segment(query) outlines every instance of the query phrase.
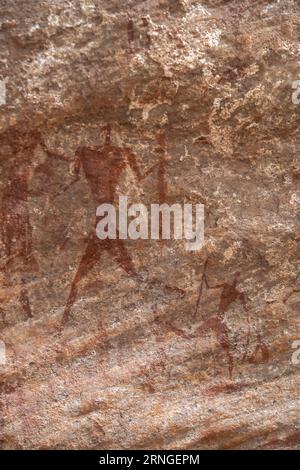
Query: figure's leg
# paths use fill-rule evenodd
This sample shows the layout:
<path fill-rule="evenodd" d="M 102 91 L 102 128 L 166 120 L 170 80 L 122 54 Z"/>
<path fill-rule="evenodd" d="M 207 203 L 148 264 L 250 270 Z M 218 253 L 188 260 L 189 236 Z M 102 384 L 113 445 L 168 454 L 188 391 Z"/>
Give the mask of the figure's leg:
<path fill-rule="evenodd" d="M 251 357 L 250 356 L 249 362 L 253 364 L 256 363 L 265 363 L 269 361 L 269 351 L 267 347 L 261 338 L 260 334 L 257 334 L 257 345 L 255 350 Z M 259 352 L 261 355 L 261 360 L 258 359 Z"/>
<path fill-rule="evenodd" d="M 199 291 L 196 306 L 194 316 L 196 316 L 198 311 L 202 295 L 203 290 L 203 286 L 205 283 L 205 285 L 208 290 L 212 289 L 216 289 L 223 288 L 224 286 L 224 284 L 214 285 L 216 286 L 210 286 L 208 283 L 208 281 L 204 270 L 204 273 L 203 273 L 199 289 Z"/>
<path fill-rule="evenodd" d="M 162 284 L 165 291 L 168 292 L 173 292 L 179 295 L 180 298 L 182 298 L 186 295 L 186 291 L 183 289 L 179 288 L 179 287 L 167 284 Z M 160 284 L 158 280 L 157 282 L 161 285 L 161 282 Z"/>
<path fill-rule="evenodd" d="M 202 297 L 203 287 L 204 281 L 206 285 L 206 287 L 208 287 L 208 283 L 206 277 L 206 272 L 208 261 L 208 259 L 207 258 L 204 264 L 202 276 L 199 288 L 198 294 L 195 311 L 194 312 L 194 318 L 197 315 L 200 304 L 201 299 Z"/>
<path fill-rule="evenodd" d="M 136 270 L 135 269 L 130 255 L 126 247 L 125 246 L 124 241 L 120 239 L 114 239 L 116 240 L 111 240 L 111 243 L 109 245 L 108 250 L 113 258 L 122 268 L 126 273 L 133 276 L 137 276 Z"/>
<path fill-rule="evenodd" d="M 142 279 L 137 273 L 136 271 L 130 255 L 123 241 L 124 240 L 117 239 L 112 241 L 115 243 L 110 245 L 108 249 L 114 259 L 122 268 L 128 274 L 136 278 Z M 182 297 L 185 295 L 185 291 L 175 286 L 171 286 L 167 284 L 162 284 L 158 281 L 149 281 L 149 285 L 155 285 L 157 284 L 162 285 L 165 290 L 171 292 L 175 292 Z"/>
<path fill-rule="evenodd" d="M 32 312 L 28 295 L 28 291 L 26 285 L 27 284 L 25 271 L 28 265 L 25 261 L 24 263 L 18 274 L 18 282 L 20 285 L 21 289 L 20 294 L 18 300 L 21 307 L 27 318 L 33 318 L 33 316 Z"/>
<path fill-rule="evenodd" d="M 80 262 L 78 269 L 72 283 L 70 292 L 65 308 L 63 316 L 62 323 L 64 324 L 68 321 L 71 309 L 76 299 L 78 290 L 78 285 L 81 280 L 85 277 L 99 259 L 101 255 L 101 251 L 103 247 L 100 240 L 94 236 L 91 236 L 88 241 L 88 244 Z"/>
<path fill-rule="evenodd" d="M 206 334 L 210 331 L 213 331 L 216 335 L 218 342 L 225 352 L 227 357 L 229 376 L 232 380 L 233 366 L 233 359 L 232 354 L 230 348 L 229 331 L 221 316 L 219 315 L 205 321 L 192 333 L 187 333 L 181 329 L 176 327 L 169 322 L 166 323 L 166 326 L 172 331 L 182 338 L 190 340 L 197 337 L 197 338 L 202 336 Z"/>
<path fill-rule="evenodd" d="M 6 314 L 4 310 L 4 308 L 3 310 L 0 306 L 0 314 L 1 320 L 3 324 L 4 325 L 6 326 L 7 325 L 6 318 Z"/>
<path fill-rule="evenodd" d="M 233 366 L 233 359 L 230 347 L 229 332 L 228 328 L 221 317 L 219 315 L 209 319 L 203 322 L 200 326 L 195 332 L 193 336 L 201 336 L 206 333 L 210 331 L 214 331 L 216 335 L 218 341 L 220 345 L 224 350 L 226 354 L 227 358 L 229 375 L 230 379 L 232 379 Z"/>
<path fill-rule="evenodd" d="M 241 293 L 239 297 L 240 300 L 242 304 L 244 311 L 246 315 L 247 325 L 248 328 L 247 333 L 245 350 L 243 356 L 242 361 L 245 361 L 246 358 L 248 353 L 248 349 L 250 341 L 251 326 L 249 316 L 248 309 L 246 305 L 246 302 L 244 293 Z"/>
<path fill-rule="evenodd" d="M 31 310 L 30 303 L 27 292 L 27 289 L 23 288 L 22 289 L 19 297 L 19 301 L 24 312 L 27 316 L 29 318 L 33 318 L 33 315 Z"/>
<path fill-rule="evenodd" d="M 230 379 L 232 379 L 233 367 L 233 358 L 230 349 L 229 331 L 226 325 L 223 321 L 219 321 L 217 325 L 216 332 L 216 333 L 219 343 L 224 350 L 227 356 L 228 366 L 229 375 Z"/>
<path fill-rule="evenodd" d="M 198 293 L 198 295 L 197 299 L 196 306 L 194 313 L 194 318 L 197 315 L 200 304 L 201 299 L 202 297 L 203 285 L 205 278 L 206 280 L 205 274 L 203 274 L 200 285 Z"/>

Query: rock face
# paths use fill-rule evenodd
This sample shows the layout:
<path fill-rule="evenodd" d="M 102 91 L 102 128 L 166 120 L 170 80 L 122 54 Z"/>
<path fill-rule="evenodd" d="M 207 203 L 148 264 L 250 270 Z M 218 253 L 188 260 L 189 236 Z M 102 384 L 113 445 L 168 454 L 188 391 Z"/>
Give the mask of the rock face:
<path fill-rule="evenodd" d="M 0 40 L 0 162 L 1 225 L 0 332 L 2 359 L 0 366 L 0 448 L 5 449 L 239 449 L 300 448 L 300 368 L 296 341 L 300 339 L 300 256 L 299 213 L 300 205 L 299 112 L 296 80 L 300 78 L 300 8 L 298 0 L 144 0 L 72 0 L 1 0 Z M 100 240 L 95 237 L 96 206 L 102 202 L 116 202 L 120 194 L 137 203 L 202 203 L 205 207 L 205 243 L 199 251 L 186 251 L 184 240 Z"/>

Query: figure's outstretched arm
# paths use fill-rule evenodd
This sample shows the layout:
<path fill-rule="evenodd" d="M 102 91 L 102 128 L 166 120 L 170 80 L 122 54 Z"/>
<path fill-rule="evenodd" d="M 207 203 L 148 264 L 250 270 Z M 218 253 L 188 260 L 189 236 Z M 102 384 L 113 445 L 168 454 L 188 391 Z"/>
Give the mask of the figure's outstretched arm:
<path fill-rule="evenodd" d="M 145 179 L 148 175 L 152 173 L 155 168 L 159 167 L 160 163 L 161 162 L 159 162 L 155 164 L 148 169 L 143 175 L 141 179 Z"/>
<path fill-rule="evenodd" d="M 73 165 L 72 178 L 71 182 L 65 185 L 63 183 L 60 187 L 60 191 L 58 193 L 54 194 L 54 198 L 60 195 L 68 189 L 72 185 L 79 180 L 80 166 L 80 161 L 79 156 L 75 153 L 75 161 L 63 154 L 56 151 L 50 150 L 48 148 L 43 140 L 38 143 L 47 156 L 48 158 L 57 159 L 68 163 Z M 31 190 L 31 195 L 35 196 L 39 196 L 44 191 L 40 190 L 36 191 Z"/>
<path fill-rule="evenodd" d="M 45 143 L 42 141 L 40 144 L 45 153 L 50 157 L 60 159 L 58 160 L 66 161 L 70 162 L 70 159 L 66 156 L 63 154 L 59 153 L 55 151 L 49 150 Z"/>
<path fill-rule="evenodd" d="M 210 286 L 208 283 L 207 278 L 205 273 L 203 276 L 203 279 L 208 290 L 209 289 L 215 289 L 222 288 L 224 287 L 224 283 L 215 285 L 216 286 Z"/>
<path fill-rule="evenodd" d="M 196 306 L 194 314 L 195 315 L 197 314 L 202 296 L 203 288 L 203 284 L 205 284 L 206 288 L 209 289 L 214 289 L 223 288 L 225 284 L 221 284 L 213 286 L 209 286 L 205 272 L 202 277 L 199 289 L 198 296 L 196 304 Z"/>
<path fill-rule="evenodd" d="M 73 163 L 73 168 L 72 175 L 73 177 L 70 182 L 66 184 L 61 186 L 61 190 L 53 197 L 57 197 L 65 192 L 74 184 L 80 179 L 80 173 L 81 163 L 80 158 L 77 152 L 75 154 L 75 160 L 71 163 Z"/>
<path fill-rule="evenodd" d="M 128 162 L 130 167 L 137 177 L 139 181 L 145 179 L 148 175 L 152 173 L 154 169 L 160 165 L 160 161 L 152 166 L 143 174 L 141 172 L 137 162 L 135 154 L 130 150 L 126 149 L 126 151 Z"/>
<path fill-rule="evenodd" d="M 198 294 L 194 315 L 195 317 L 197 313 L 199 308 L 201 299 L 202 298 L 203 288 L 204 283 L 206 287 L 208 289 L 220 288 L 224 287 L 224 284 L 222 284 L 214 286 L 209 286 L 206 274 L 206 271 L 208 263 L 208 259 L 205 260 L 204 266 L 200 284 Z"/>
<path fill-rule="evenodd" d="M 124 150 L 126 153 L 128 163 L 130 167 L 135 174 L 139 181 L 140 180 L 142 179 L 142 175 L 139 168 L 136 158 L 135 154 L 130 150 L 128 149 L 124 149 Z"/>

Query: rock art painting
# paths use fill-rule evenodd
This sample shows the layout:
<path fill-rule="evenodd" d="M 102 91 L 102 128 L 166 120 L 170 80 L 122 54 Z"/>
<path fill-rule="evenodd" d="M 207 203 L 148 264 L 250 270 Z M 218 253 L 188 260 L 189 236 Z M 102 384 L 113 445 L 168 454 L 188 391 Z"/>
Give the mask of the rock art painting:
<path fill-rule="evenodd" d="M 300 7 L 298 0 L 153 0 L 139 1 L 95 0 L 62 1 L 9 0 L 0 2 L 0 450 L 147 450 L 300 449 L 300 235 L 300 99 L 299 39 Z M 121 229 L 119 201 L 124 196 L 129 203 L 125 236 Z M 111 237 L 109 217 L 113 213 L 116 221 L 115 237 Z M 101 220 L 106 231 L 104 237 L 96 230 Z M 201 241 L 194 250 L 188 248 L 198 236 Z"/>

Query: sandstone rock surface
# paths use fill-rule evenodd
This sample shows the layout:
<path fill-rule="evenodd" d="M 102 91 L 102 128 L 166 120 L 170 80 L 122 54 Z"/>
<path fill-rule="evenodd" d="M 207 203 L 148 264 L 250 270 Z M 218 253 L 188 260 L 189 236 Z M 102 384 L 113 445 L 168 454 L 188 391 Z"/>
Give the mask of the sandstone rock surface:
<path fill-rule="evenodd" d="M 73 0 L 0 0 L 0 92 L 0 177 L 1 213 L 0 339 L 6 347 L 6 363 L 0 364 L 0 449 L 300 449 L 300 369 L 295 342 L 300 339 L 300 250 L 299 217 L 300 201 L 299 116 L 294 81 L 300 79 L 300 6 L 298 0 Z M 101 202 L 110 202 L 125 194 L 133 203 L 203 203 L 205 207 L 205 243 L 200 251 L 186 251 L 183 241 L 134 240 L 99 242 L 95 238 L 95 207 Z"/>

